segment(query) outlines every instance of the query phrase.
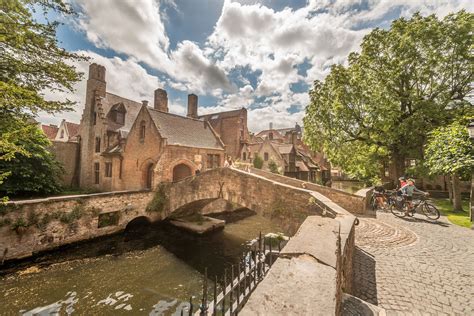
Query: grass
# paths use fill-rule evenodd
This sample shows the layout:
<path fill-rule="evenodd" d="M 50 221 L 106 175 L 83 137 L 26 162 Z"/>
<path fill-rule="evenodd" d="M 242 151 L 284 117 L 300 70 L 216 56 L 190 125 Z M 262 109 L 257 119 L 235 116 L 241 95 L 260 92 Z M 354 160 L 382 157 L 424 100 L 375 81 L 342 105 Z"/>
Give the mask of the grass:
<path fill-rule="evenodd" d="M 451 223 L 463 227 L 470 228 L 471 224 L 469 218 L 469 200 L 462 200 L 463 212 L 452 212 L 452 205 L 448 199 L 433 199 L 433 201 L 443 215 L 445 215 Z"/>

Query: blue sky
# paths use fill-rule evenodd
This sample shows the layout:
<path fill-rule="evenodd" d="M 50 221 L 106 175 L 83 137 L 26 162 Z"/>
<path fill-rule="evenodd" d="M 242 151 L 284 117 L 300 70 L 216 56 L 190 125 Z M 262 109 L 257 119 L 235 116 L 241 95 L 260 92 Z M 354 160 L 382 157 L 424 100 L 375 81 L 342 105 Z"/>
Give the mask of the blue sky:
<path fill-rule="evenodd" d="M 315 79 L 324 79 L 333 63 L 345 63 L 349 52 L 358 50 L 362 37 L 375 27 L 387 28 L 393 19 L 403 16 L 409 16 L 418 11 L 425 15 L 434 13 L 441 17 L 461 9 L 474 10 L 474 1 L 460 0 L 378 0 L 296 0 L 292 1 L 274 0 L 257 1 L 253 0 L 232 1 L 214 0 L 68 0 L 78 13 L 76 17 L 59 18 L 65 23 L 58 29 L 58 39 L 64 48 L 89 56 L 91 60 L 106 66 L 107 91 L 138 101 L 153 100 L 153 92 L 158 86 L 168 91 L 171 112 L 185 115 L 187 94 L 194 93 L 199 96 L 199 113 L 203 114 L 245 107 L 250 111 L 248 117 L 250 130 L 255 131 L 267 128 L 271 121 L 275 127 L 282 128 L 301 123 L 308 100 L 308 91 Z M 54 115 L 41 115 L 40 120 L 47 123 L 57 123 L 63 118 L 79 123 L 84 101 L 85 80 L 76 85 L 76 92 L 72 94 L 45 93 L 48 98 L 68 98 L 78 102 L 76 111 Z M 88 63 L 74 65 L 87 75 Z"/>

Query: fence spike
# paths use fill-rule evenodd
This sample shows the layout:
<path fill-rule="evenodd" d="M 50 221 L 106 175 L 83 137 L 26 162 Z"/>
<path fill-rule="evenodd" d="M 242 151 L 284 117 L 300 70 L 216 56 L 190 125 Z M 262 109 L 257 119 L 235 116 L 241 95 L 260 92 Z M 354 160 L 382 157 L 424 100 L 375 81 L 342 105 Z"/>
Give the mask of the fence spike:
<path fill-rule="evenodd" d="M 225 305 L 226 289 L 227 285 L 226 283 L 227 273 L 227 269 L 224 269 L 224 274 L 223 291 L 222 308 L 222 314 L 225 315 Z"/>
<path fill-rule="evenodd" d="M 269 248 L 270 254 L 269 267 L 271 267 L 273 263 L 273 259 L 272 246 L 272 241 L 274 240 L 271 240 L 270 243 L 270 250 Z"/>
<path fill-rule="evenodd" d="M 217 313 L 217 276 L 215 276 L 214 289 L 214 302 L 213 311 L 213 315 L 216 315 Z"/>
<path fill-rule="evenodd" d="M 191 316 L 193 313 L 193 309 L 192 296 L 190 296 L 190 301 L 189 299 L 190 304 L 189 315 Z"/>
<path fill-rule="evenodd" d="M 229 300 L 230 306 L 230 313 L 232 316 L 233 308 L 233 291 L 234 273 L 234 265 L 231 265 L 231 275 L 230 292 L 230 302 Z"/>
<path fill-rule="evenodd" d="M 244 296 L 246 295 L 247 281 L 247 274 L 246 269 L 247 271 L 246 267 L 247 265 L 245 252 L 244 254 L 244 259 L 243 263 L 244 271 L 244 279 L 243 283 L 244 281 L 243 292 Z"/>
<path fill-rule="evenodd" d="M 207 279 L 207 266 L 205 269 L 203 284 L 202 301 L 201 308 L 201 315 L 203 316 L 207 315 L 207 297 L 208 293 L 207 292 L 208 288 Z"/>
<path fill-rule="evenodd" d="M 237 294 L 236 292 L 237 298 L 237 306 L 239 305 L 240 301 L 240 286 L 241 282 L 240 278 L 241 272 L 241 263 L 239 260 L 238 266 L 238 270 L 237 285 L 236 290 L 237 288 Z"/>

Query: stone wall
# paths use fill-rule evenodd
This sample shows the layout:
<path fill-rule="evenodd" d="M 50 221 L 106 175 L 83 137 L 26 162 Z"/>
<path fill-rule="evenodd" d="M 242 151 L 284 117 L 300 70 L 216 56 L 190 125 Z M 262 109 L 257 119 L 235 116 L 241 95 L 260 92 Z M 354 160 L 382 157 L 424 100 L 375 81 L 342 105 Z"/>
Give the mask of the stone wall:
<path fill-rule="evenodd" d="M 351 289 L 352 269 L 352 255 L 354 248 L 354 229 L 355 217 L 349 214 L 339 214 L 335 219 L 318 216 L 310 216 L 303 223 L 296 234 L 284 248 L 264 279 L 253 292 L 239 315 L 340 315 L 343 293 L 350 293 Z"/>
<path fill-rule="evenodd" d="M 366 206 L 367 198 L 363 196 L 353 194 L 340 190 L 316 184 L 295 179 L 254 168 L 251 168 L 250 172 L 281 183 L 316 191 L 322 194 L 348 211 L 355 214 L 370 214 L 371 212 Z"/>
<path fill-rule="evenodd" d="M 148 213 L 144 210 L 152 197 L 153 192 L 143 191 L 131 191 L 127 192 L 116 192 L 64 197 L 56 197 L 26 201 L 10 202 L 0 210 L 0 260 L 8 247 L 4 260 L 26 257 L 38 252 L 52 249 L 62 245 L 110 234 L 123 230 L 130 221 L 139 216 L 146 216 L 151 220 L 159 220 L 162 216 L 160 212 Z"/>
<path fill-rule="evenodd" d="M 54 155 L 57 160 L 63 165 L 64 171 L 62 175 L 61 182 L 64 186 L 69 187 L 77 187 L 79 183 L 79 143 L 71 142 L 53 141 L 50 150 Z"/>

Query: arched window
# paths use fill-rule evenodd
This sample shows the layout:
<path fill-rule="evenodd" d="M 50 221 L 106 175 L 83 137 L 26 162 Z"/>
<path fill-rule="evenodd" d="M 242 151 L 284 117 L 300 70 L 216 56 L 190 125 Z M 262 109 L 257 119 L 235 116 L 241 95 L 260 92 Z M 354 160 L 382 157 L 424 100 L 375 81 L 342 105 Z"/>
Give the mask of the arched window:
<path fill-rule="evenodd" d="M 64 137 L 64 130 L 61 130 L 60 137 L 62 140 Z"/>
<path fill-rule="evenodd" d="M 146 123 L 145 121 L 141 121 L 140 126 L 140 141 L 142 141 L 143 142 L 145 138 L 146 128 Z"/>
<path fill-rule="evenodd" d="M 245 161 L 247 157 L 246 156 L 246 152 L 243 152 L 243 160 Z"/>

